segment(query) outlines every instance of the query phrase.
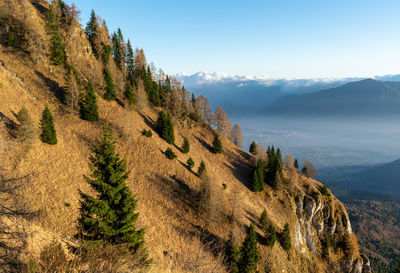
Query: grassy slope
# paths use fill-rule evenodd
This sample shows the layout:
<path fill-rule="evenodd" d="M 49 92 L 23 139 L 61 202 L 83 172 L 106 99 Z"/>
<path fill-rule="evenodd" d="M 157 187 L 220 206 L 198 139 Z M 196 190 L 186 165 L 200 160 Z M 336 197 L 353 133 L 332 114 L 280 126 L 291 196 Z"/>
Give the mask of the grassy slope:
<path fill-rule="evenodd" d="M 119 151 L 127 160 L 131 172 L 128 183 L 138 198 L 139 225 L 147 228 L 145 238 L 151 256 L 156 261 L 151 271 L 158 272 L 187 272 L 192 270 L 197 258 L 202 265 L 200 271 L 209 272 L 214 268 L 223 273 L 220 258 L 207 250 L 207 244 L 199 242 L 200 227 L 205 225 L 193 208 L 193 194 L 200 189 L 200 179 L 186 168 L 184 163 L 190 155 L 196 163 L 195 171 L 200 161 L 204 161 L 218 197 L 218 205 L 225 214 L 229 213 L 234 204 L 240 207 L 235 226 L 242 239 L 247 225 L 256 222 L 264 207 L 279 231 L 287 221 L 293 226 L 297 221 L 294 200 L 287 190 L 273 191 L 268 187 L 264 193 L 253 193 L 245 186 L 251 175 L 253 157 L 223 138 L 224 153 L 218 156 L 209 151 L 213 135 L 208 129 L 189 125 L 175 127 L 176 146 L 182 146 L 184 136 L 189 138 L 191 150 L 188 155 L 182 154 L 177 147 L 172 147 L 178 156 L 177 160 L 169 161 L 163 153 L 169 145 L 155 134 L 149 139 L 141 136 L 141 129 L 153 129 L 157 114 L 157 109 L 147 109 L 140 113 L 124 109 L 115 102 L 106 102 L 98 96 L 100 123 L 91 123 L 81 120 L 75 115 L 67 114 L 62 111 L 56 95 L 64 80 L 63 71 L 59 68 L 45 65 L 37 66 L 24 57 L 0 46 L 0 58 L 5 67 L 0 67 L 0 112 L 2 116 L 15 122 L 15 114 L 25 104 L 37 125 L 43 108 L 47 103 L 54 113 L 59 143 L 53 147 L 38 141 L 27 148 L 17 143 L 9 134 L 2 121 L 0 131 L 1 156 L 4 175 L 17 176 L 31 174 L 29 182 L 23 193 L 30 207 L 42 212 L 37 220 L 23 223 L 31 233 L 26 256 L 37 257 L 42 247 L 54 238 L 68 242 L 76 232 L 76 222 L 79 207 L 78 190 L 90 191 L 82 177 L 90 172 L 87 164 L 89 155 L 88 144 L 101 134 L 102 123 L 109 122 L 113 125 L 119 144 Z M 272 264 L 273 272 L 323 272 L 326 265 L 321 259 L 307 251 L 304 255 L 294 250 L 287 254 L 278 243 L 272 248 L 260 245 L 262 260 L 261 265 Z M 286 169 L 285 175 L 292 178 L 289 189 L 304 192 L 304 184 L 310 189 L 317 187 L 319 183 Z M 231 229 L 224 217 L 220 217 L 209 226 L 210 238 L 227 240 Z M 74 55 L 74 65 L 82 72 L 95 64 L 94 58 L 84 55 L 78 58 Z M 78 39 L 83 36 L 81 30 L 75 32 L 80 44 L 86 44 Z M 97 86 L 101 86 L 101 80 L 96 79 Z M 222 183 L 227 184 L 227 189 L 223 190 Z"/>

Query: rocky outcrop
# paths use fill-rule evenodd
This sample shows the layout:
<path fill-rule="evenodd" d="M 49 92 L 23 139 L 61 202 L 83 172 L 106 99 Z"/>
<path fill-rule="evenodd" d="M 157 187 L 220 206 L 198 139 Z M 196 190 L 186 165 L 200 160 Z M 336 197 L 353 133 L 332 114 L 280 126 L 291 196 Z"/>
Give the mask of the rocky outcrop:
<path fill-rule="evenodd" d="M 309 251 L 318 256 L 323 256 L 324 250 L 323 242 L 337 238 L 349 238 L 352 234 L 352 229 L 348 215 L 343 205 L 332 197 L 323 197 L 320 195 L 313 197 L 305 195 L 301 195 L 296 197 L 295 201 L 296 205 L 296 214 L 299 222 L 295 226 L 295 234 L 294 239 L 296 249 L 302 253 Z M 370 264 L 367 257 L 358 255 L 358 248 L 356 258 L 349 256 L 344 258 L 343 265 L 343 272 L 354 273 L 360 273 L 371 272 Z"/>

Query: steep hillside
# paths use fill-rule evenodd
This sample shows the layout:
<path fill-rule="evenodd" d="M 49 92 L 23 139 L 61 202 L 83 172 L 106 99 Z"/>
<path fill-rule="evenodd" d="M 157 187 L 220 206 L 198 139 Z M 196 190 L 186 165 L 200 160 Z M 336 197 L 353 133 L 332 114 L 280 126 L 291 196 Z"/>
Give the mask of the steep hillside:
<path fill-rule="evenodd" d="M 400 102 L 400 86 L 399 82 L 388 82 L 378 81 L 370 79 L 349 83 L 339 87 L 308 94 L 297 96 L 290 96 L 279 99 L 270 105 L 265 109 L 267 113 L 274 114 L 278 114 L 308 116 L 357 116 L 398 115 Z"/>
<path fill-rule="evenodd" d="M 1 213 L 1 241 L 9 244 L 11 248 L 1 248 L 2 268 L 11 267 L 10 271 L 15 273 L 18 262 L 43 259 L 43 250 L 54 240 L 62 242 L 70 259 L 74 256 L 73 249 L 79 242 L 74 238 L 80 205 L 78 190 L 90 192 L 89 186 L 82 177 L 89 174 L 88 159 L 90 154 L 88 145 L 101 135 L 103 124 L 110 123 L 118 141 L 118 150 L 127 161 L 130 172 L 128 184 L 138 199 L 139 226 L 146 228 L 145 237 L 146 246 L 154 262 L 147 270 L 151 272 L 227 272 L 225 248 L 232 232 L 242 242 L 248 226 L 254 223 L 258 236 L 258 247 L 261 258 L 257 268 L 262 272 L 369 272 L 368 258 L 360 256 L 356 239 L 351 227 L 348 215 L 342 203 L 329 193 L 321 194 L 322 184 L 289 169 L 284 170 L 285 182 L 278 191 L 268 186 L 260 193 L 251 192 L 248 188 L 254 166 L 254 157 L 231 143 L 227 138 L 222 138 L 223 154 L 213 154 L 211 148 L 214 132 L 208 125 L 175 116 L 175 145 L 169 145 L 155 133 L 157 114 L 161 108 L 142 105 L 136 109 L 126 105 L 122 97 L 124 86 L 124 74 L 111 59 L 109 66 L 116 87 L 117 101 L 106 101 L 102 97 L 105 91 L 101 61 L 95 57 L 80 25 L 75 21 L 59 31 L 66 45 L 67 58 L 85 81 L 91 80 L 95 86 L 99 111 L 99 122 L 89 122 L 82 119 L 62 103 L 66 83 L 64 67 L 53 65 L 49 58 L 50 38 L 46 32 L 44 18 L 49 6 L 48 2 L 21 0 L 4 0 L 0 5 L 2 24 L 2 37 L 9 35 L 10 26 L 20 25 L 25 32 L 21 34 L 21 45 L 13 46 L 3 42 L 0 46 L 0 175 L 2 182 L 18 180 L 22 183 L 17 192 L 21 198 L 18 208 L 37 213 L 30 217 L 17 213 Z M 41 113 L 47 104 L 54 115 L 58 139 L 57 145 L 50 145 L 40 142 L 37 134 L 33 143 L 22 143 L 15 138 L 16 114 L 24 105 L 28 110 L 35 125 L 39 124 Z M 267 246 L 264 240 L 264 233 L 259 226 L 259 217 L 264 209 L 278 232 L 282 232 L 285 224 L 289 224 L 293 248 L 286 252 L 277 241 L 274 246 Z M 195 171 L 201 160 L 205 162 L 211 195 L 213 215 L 205 218 L 199 210 L 199 197 L 204 179 L 188 169 L 185 163 L 189 156 L 195 160 Z M 180 151 L 184 136 L 189 139 L 191 147 L 189 155 Z M 163 153 L 169 146 L 177 153 L 177 160 L 168 160 Z M 142 129 L 154 131 L 151 138 L 142 137 Z M 22 243 L 12 234 L 25 234 Z M 4 199 L 8 192 L 0 188 L 0 197 Z M 43 46 L 37 48 L 32 46 L 37 42 Z M 8 199 L 2 204 L 7 204 L 13 200 Z M 20 242 L 17 252 L 14 247 Z"/>

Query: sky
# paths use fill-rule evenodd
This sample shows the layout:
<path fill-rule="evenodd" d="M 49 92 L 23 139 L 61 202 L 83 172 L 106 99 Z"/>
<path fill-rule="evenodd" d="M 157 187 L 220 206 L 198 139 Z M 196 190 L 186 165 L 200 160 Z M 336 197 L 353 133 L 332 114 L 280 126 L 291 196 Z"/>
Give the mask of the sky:
<path fill-rule="evenodd" d="M 135 47 L 143 48 L 148 60 L 169 74 L 185 73 L 190 74 L 201 71 L 212 72 L 223 72 L 238 75 L 264 75 L 273 78 L 314 78 L 369 77 L 379 75 L 400 74 L 400 1 L 394 0 L 243 0 L 139 0 L 65 0 L 69 4 L 74 3 L 81 11 L 81 24 L 85 27 L 92 9 L 107 22 L 109 30 L 113 31 L 120 27 L 125 39 L 129 38 Z"/>

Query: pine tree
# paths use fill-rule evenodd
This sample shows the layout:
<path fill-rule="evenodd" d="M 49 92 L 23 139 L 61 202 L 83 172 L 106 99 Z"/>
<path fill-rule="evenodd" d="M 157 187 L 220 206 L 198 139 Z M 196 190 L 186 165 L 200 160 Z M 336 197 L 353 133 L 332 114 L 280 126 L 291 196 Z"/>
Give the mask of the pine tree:
<path fill-rule="evenodd" d="M 91 45 L 92 49 L 93 52 L 96 57 L 99 57 L 99 53 L 98 42 L 99 31 L 99 27 L 96 16 L 96 15 L 93 9 L 91 12 L 90 19 L 85 29 L 85 32 Z"/>
<path fill-rule="evenodd" d="M 55 127 L 54 123 L 54 119 L 51 113 L 49 108 L 46 106 L 42 114 L 42 117 L 40 123 L 41 130 L 41 134 L 40 137 L 42 142 L 53 145 L 57 144 L 57 139 Z"/>
<path fill-rule="evenodd" d="M 65 45 L 63 42 L 59 32 L 58 19 L 56 15 L 52 9 L 50 9 L 46 17 L 47 29 L 48 32 L 51 36 L 51 44 L 50 53 L 51 53 L 50 57 L 53 62 L 54 65 L 62 65 L 66 63 L 67 57 L 65 49 Z"/>
<path fill-rule="evenodd" d="M 90 121 L 98 121 L 98 111 L 97 100 L 93 85 L 90 80 L 87 85 L 86 92 L 81 101 L 80 106 L 80 114 L 82 119 Z"/>
<path fill-rule="evenodd" d="M 212 151 L 215 153 L 222 153 L 222 142 L 221 142 L 219 134 L 215 134 L 215 138 L 214 136 Z"/>
<path fill-rule="evenodd" d="M 19 123 L 17 126 L 16 135 L 19 140 L 25 142 L 31 142 L 33 139 L 36 132 L 33 122 L 27 109 L 26 109 L 24 105 L 20 110 L 17 115 L 17 119 Z"/>
<path fill-rule="evenodd" d="M 229 270 L 230 273 L 240 273 L 239 270 L 238 263 L 240 259 L 240 247 L 235 243 L 233 239 L 233 235 L 231 233 L 231 237 L 227 244 L 226 250 L 226 254 L 228 262 Z"/>
<path fill-rule="evenodd" d="M 131 106 L 135 104 L 136 100 L 135 94 L 134 94 L 132 86 L 130 82 L 128 81 L 126 85 L 125 93 L 124 94 L 127 101 L 130 106 L 131 104 Z"/>
<path fill-rule="evenodd" d="M 252 273 L 256 271 L 258 261 L 260 259 L 257 247 L 257 235 L 252 224 L 251 224 L 248 231 L 247 236 L 245 240 L 241 249 L 241 253 L 239 263 L 238 261 L 239 272 L 244 273 Z"/>
<path fill-rule="evenodd" d="M 273 247 L 277 239 L 277 235 L 276 230 L 272 224 L 271 222 L 266 231 L 266 236 L 265 234 L 266 239 L 266 243 L 267 245 Z"/>
<path fill-rule="evenodd" d="M 134 53 L 131 44 L 130 40 L 128 39 L 127 43 L 126 56 L 126 65 L 128 74 L 127 75 L 127 80 L 132 84 L 133 84 L 132 80 L 133 81 L 135 73 L 135 68 Z"/>
<path fill-rule="evenodd" d="M 276 171 L 278 172 L 281 178 L 282 181 L 283 177 L 283 166 L 282 157 L 281 153 L 280 148 L 278 148 L 275 156 L 276 163 L 275 164 Z"/>
<path fill-rule="evenodd" d="M 197 172 L 200 177 L 202 174 L 203 174 L 206 169 L 206 167 L 204 161 L 202 160 L 199 166 L 198 171 L 199 172 Z"/>
<path fill-rule="evenodd" d="M 187 152 L 188 154 L 190 150 L 190 146 L 188 138 L 186 138 L 185 136 L 184 141 L 182 148 L 182 152 L 186 154 Z"/>
<path fill-rule="evenodd" d="M 115 89 L 112 77 L 110 72 L 106 67 L 105 69 L 104 67 L 103 72 L 104 79 L 106 83 L 106 91 L 104 95 L 104 99 L 108 100 L 106 101 L 111 101 L 116 99 Z"/>
<path fill-rule="evenodd" d="M 172 144 L 173 144 L 175 140 L 174 135 L 174 129 L 171 115 L 170 114 L 166 115 L 164 111 L 160 111 L 158 117 L 156 127 L 157 125 L 157 130 L 160 135 L 167 143 Z"/>
<path fill-rule="evenodd" d="M 249 152 L 254 155 L 258 154 L 257 153 L 257 144 L 253 141 L 250 146 L 249 148 Z"/>
<path fill-rule="evenodd" d="M 294 161 L 294 168 L 297 170 L 299 167 L 297 157 Z"/>
<path fill-rule="evenodd" d="M 262 160 L 260 158 L 257 162 L 253 175 L 253 178 L 251 186 L 251 190 L 257 192 L 262 191 L 264 188 L 264 165 Z"/>
<path fill-rule="evenodd" d="M 132 193 L 126 182 L 129 176 L 129 171 L 127 171 L 126 162 L 116 151 L 116 142 L 113 138 L 112 130 L 109 125 L 105 125 L 103 133 L 103 137 L 95 141 L 90 147 L 91 153 L 89 166 L 92 174 L 88 177 L 84 176 L 85 180 L 97 194 L 93 196 L 80 192 L 81 200 L 80 217 L 78 221 L 79 227 L 79 237 L 85 240 L 102 240 L 113 245 L 126 245 L 134 253 L 138 253 L 139 250 L 144 250 L 144 229 L 138 229 L 136 226 L 139 214 L 135 212 L 137 204 L 136 198 Z M 147 254 L 140 258 L 144 261 L 147 259 Z"/>
<path fill-rule="evenodd" d="M 268 223 L 268 218 L 266 209 L 264 209 L 260 217 L 259 224 L 262 230 L 265 231 L 267 229 Z"/>
<path fill-rule="evenodd" d="M 290 250 L 292 246 L 291 241 L 290 228 L 288 223 L 286 223 L 284 227 L 284 229 L 281 235 L 281 237 L 280 242 L 282 247 L 285 251 L 289 251 Z"/>

